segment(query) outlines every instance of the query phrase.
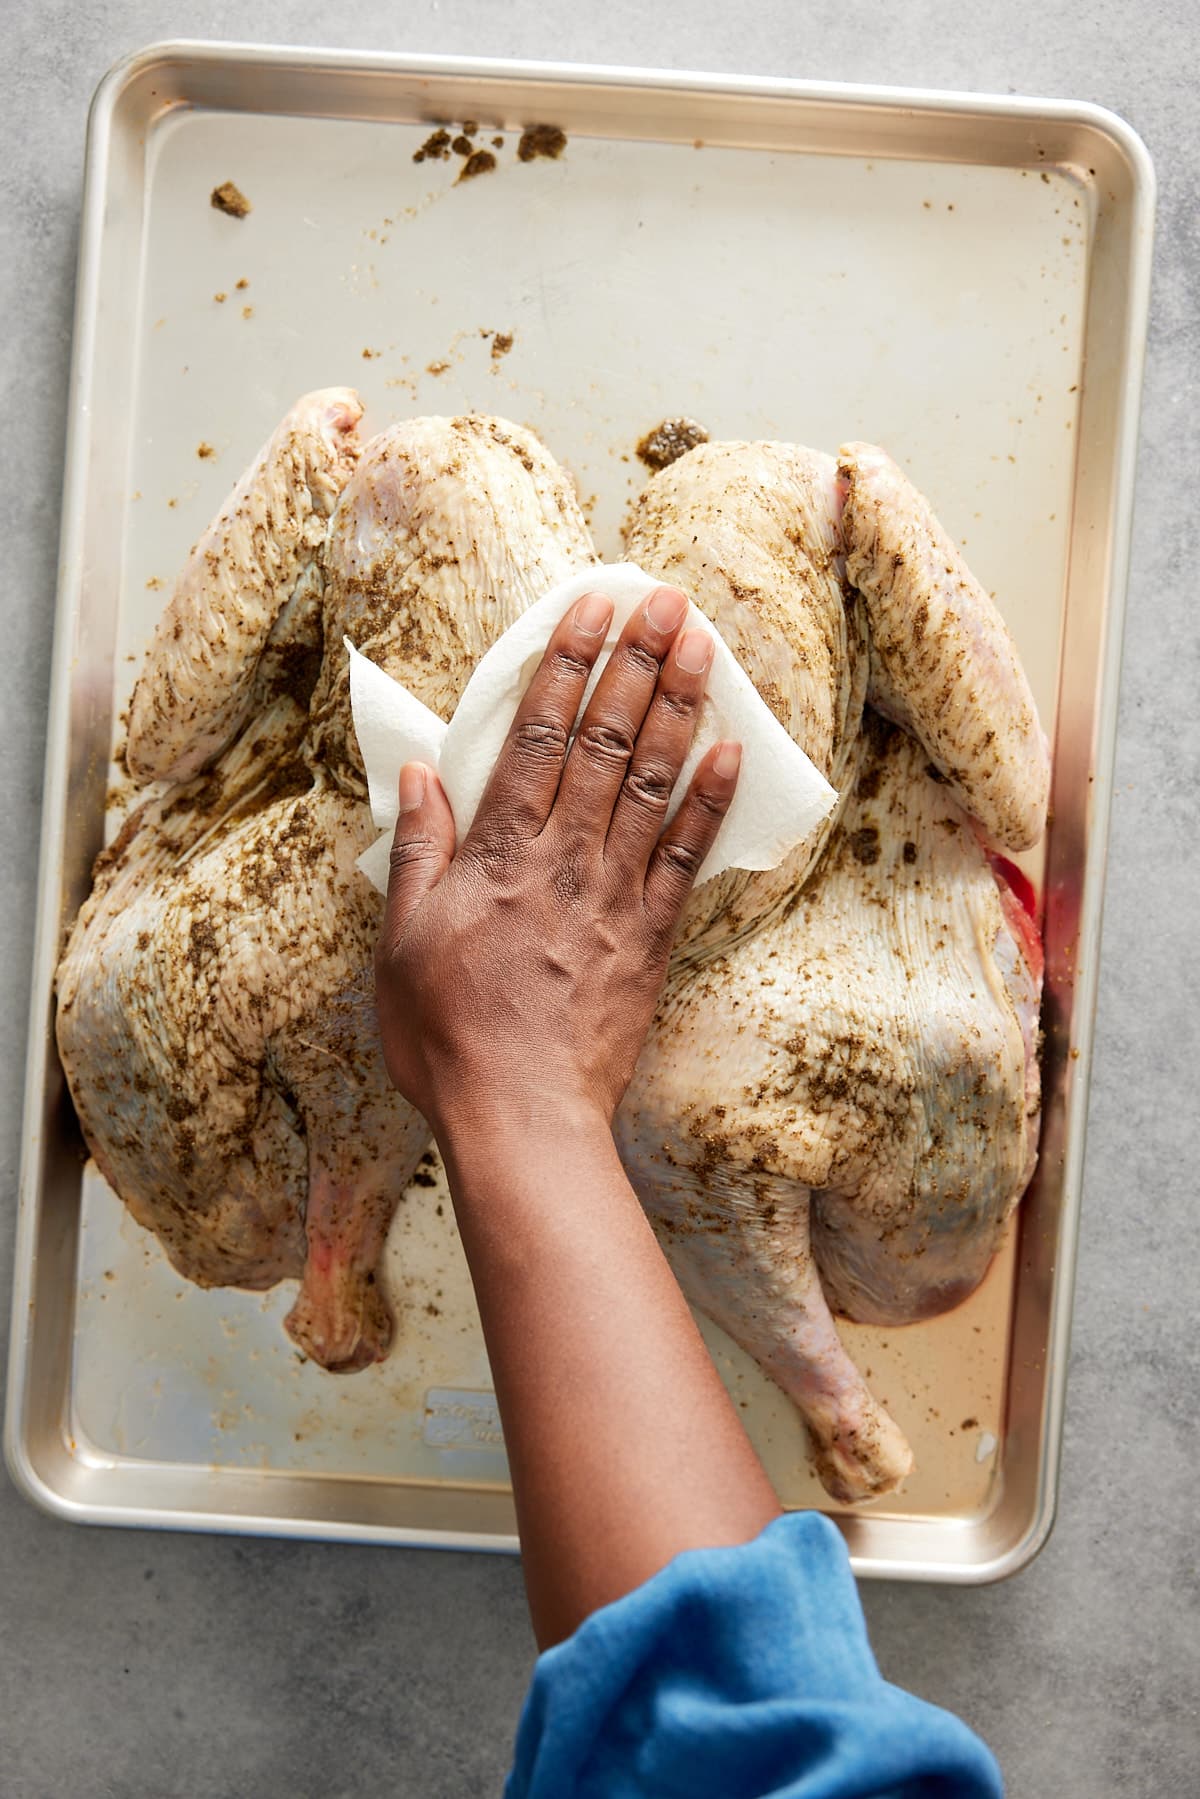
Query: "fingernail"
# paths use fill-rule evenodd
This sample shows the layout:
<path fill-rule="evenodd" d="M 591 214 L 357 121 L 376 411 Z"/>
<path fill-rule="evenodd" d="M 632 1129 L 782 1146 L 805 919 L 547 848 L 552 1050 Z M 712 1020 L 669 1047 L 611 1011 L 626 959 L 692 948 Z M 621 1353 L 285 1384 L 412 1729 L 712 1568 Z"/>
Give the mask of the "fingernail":
<path fill-rule="evenodd" d="M 679 670 L 696 675 L 705 673 L 713 657 L 713 642 L 711 634 L 703 628 L 696 627 L 686 630 L 678 640 L 676 651 L 676 659 Z"/>
<path fill-rule="evenodd" d="M 646 615 L 653 627 L 664 635 L 677 630 L 685 615 L 688 603 L 684 594 L 676 589 L 664 586 L 657 589 L 649 596 L 646 606 Z"/>
<path fill-rule="evenodd" d="M 720 744 L 714 757 L 713 770 L 718 777 L 724 779 L 732 779 L 738 774 L 742 758 L 742 747 L 740 743 L 727 741 Z"/>
<path fill-rule="evenodd" d="M 404 765 L 400 771 L 398 794 L 398 808 L 401 813 L 416 809 L 423 803 L 426 791 L 426 769 L 421 763 L 412 762 Z"/>
<path fill-rule="evenodd" d="M 612 615 L 613 607 L 612 601 L 601 593 L 591 593 L 582 597 L 575 607 L 575 623 L 577 628 L 586 635 L 600 635 L 606 630 Z"/>

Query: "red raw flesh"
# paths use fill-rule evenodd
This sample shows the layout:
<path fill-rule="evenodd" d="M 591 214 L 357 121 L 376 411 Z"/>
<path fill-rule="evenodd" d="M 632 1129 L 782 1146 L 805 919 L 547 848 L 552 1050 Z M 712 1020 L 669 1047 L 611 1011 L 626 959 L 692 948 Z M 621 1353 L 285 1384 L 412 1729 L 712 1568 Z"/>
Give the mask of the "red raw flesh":
<path fill-rule="evenodd" d="M 989 861 L 996 880 L 1006 922 L 1017 941 L 1036 980 L 1041 981 L 1044 969 L 1044 955 L 1041 935 L 1037 920 L 1037 901 L 1034 886 L 1024 872 L 1007 858 L 989 850 Z"/>

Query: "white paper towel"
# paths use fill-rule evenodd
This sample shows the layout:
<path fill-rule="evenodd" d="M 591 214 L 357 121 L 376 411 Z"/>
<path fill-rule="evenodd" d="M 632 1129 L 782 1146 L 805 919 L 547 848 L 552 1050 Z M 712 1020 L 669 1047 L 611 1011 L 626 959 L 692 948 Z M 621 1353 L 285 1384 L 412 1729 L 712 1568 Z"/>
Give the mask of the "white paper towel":
<path fill-rule="evenodd" d="M 588 698 L 627 620 L 658 583 L 633 564 L 588 567 L 560 583 L 530 608 L 494 643 L 468 681 L 449 725 L 348 643 L 353 718 L 367 776 L 372 817 L 382 834 L 357 865 L 379 890 L 386 893 L 389 853 L 398 812 L 398 773 L 405 762 L 419 760 L 437 769 L 453 810 L 460 842 L 468 830 L 519 703 L 557 623 L 573 603 L 588 592 L 601 591 L 614 601 L 613 620 L 586 694 Z M 757 870 L 772 868 L 832 810 L 837 794 L 760 698 L 749 677 L 709 621 L 692 604 L 686 624 L 708 629 L 717 643 L 696 736 L 672 798 L 668 818 L 675 813 L 701 755 L 720 738 L 743 743 L 742 769 L 734 801 L 697 881 L 707 881 L 729 867 Z"/>

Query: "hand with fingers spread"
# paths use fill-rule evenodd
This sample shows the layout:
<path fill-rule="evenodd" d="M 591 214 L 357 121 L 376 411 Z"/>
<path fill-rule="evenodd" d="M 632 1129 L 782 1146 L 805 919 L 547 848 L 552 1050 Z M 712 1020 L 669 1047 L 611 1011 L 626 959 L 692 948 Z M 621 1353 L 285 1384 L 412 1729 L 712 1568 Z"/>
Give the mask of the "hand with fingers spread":
<path fill-rule="evenodd" d="M 737 744 L 719 743 L 703 759 L 671 824 L 663 829 L 668 803 L 691 743 L 713 651 L 713 637 L 703 628 L 682 629 L 688 605 L 682 592 L 660 586 L 627 624 L 572 739 L 579 707 L 611 619 L 611 601 L 596 592 L 580 599 L 558 626 L 515 719 L 473 824 L 456 855 L 454 818 L 435 773 L 418 763 L 403 769 L 387 909 L 377 955 L 379 1012 L 389 1075 L 440 1134 L 459 1119 L 493 1119 L 498 1111 L 521 1123 L 594 1113 L 609 1123 L 633 1070 L 656 1003 L 681 911 L 733 797 L 740 758 Z"/>

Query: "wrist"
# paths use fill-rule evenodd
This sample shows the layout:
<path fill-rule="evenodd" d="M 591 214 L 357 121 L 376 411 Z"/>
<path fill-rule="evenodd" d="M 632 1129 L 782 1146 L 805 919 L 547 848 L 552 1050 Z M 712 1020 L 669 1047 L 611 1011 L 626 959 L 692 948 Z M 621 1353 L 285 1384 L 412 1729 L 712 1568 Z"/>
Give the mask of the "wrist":
<path fill-rule="evenodd" d="M 441 1108 L 432 1128 L 449 1171 L 467 1175 L 478 1173 L 493 1181 L 511 1170 L 525 1176 L 538 1165 L 561 1166 L 565 1158 L 575 1164 L 582 1158 L 610 1159 L 616 1156 L 611 1124 L 602 1106 L 579 1097 L 524 1090 L 516 1092 L 494 1089 L 461 1093 Z"/>

